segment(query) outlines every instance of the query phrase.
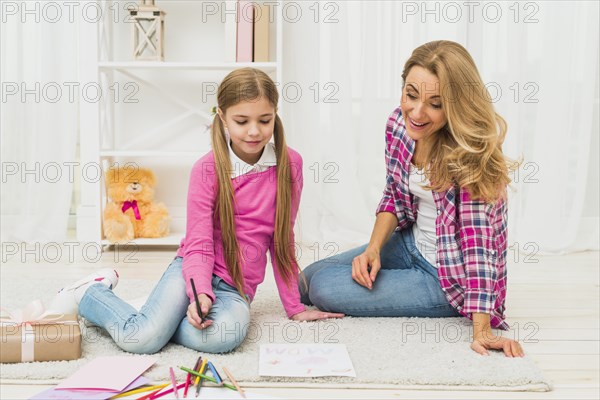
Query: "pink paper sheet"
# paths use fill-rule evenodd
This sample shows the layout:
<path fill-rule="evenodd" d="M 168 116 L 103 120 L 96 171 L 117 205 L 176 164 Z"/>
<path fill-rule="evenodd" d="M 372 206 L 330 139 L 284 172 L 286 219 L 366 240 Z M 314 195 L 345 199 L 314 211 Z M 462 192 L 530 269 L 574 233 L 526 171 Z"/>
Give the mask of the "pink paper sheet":
<path fill-rule="evenodd" d="M 71 376 L 59 384 L 55 389 L 99 390 L 114 391 L 120 392 L 124 389 L 156 362 L 154 358 L 148 357 L 118 356 L 112 356 L 108 357 L 98 357 L 84 366 Z"/>
<path fill-rule="evenodd" d="M 150 379 L 141 376 L 121 391 L 76 390 L 62 389 L 57 390 L 56 387 L 48 389 L 31 397 L 31 400 L 105 400 L 120 393 L 135 389 L 149 383 Z"/>

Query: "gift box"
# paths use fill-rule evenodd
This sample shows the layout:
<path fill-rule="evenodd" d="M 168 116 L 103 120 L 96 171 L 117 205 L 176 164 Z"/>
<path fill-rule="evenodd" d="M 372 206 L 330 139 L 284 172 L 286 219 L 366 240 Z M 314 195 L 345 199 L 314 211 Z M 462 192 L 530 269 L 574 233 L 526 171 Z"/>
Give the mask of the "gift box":
<path fill-rule="evenodd" d="M 33 301 L 25 309 L 12 312 L 3 311 L 0 320 L 1 343 L 0 350 L 0 363 L 11 363 L 39 361 L 73 360 L 81 357 L 81 333 L 76 315 L 68 315 L 45 312 L 41 301 Z"/>

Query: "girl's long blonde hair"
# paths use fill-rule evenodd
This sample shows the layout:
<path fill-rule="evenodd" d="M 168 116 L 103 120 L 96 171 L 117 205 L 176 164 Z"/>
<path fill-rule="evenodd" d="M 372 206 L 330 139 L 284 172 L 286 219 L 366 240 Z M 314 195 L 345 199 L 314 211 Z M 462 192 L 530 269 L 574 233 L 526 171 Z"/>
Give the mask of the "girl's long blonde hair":
<path fill-rule="evenodd" d="M 420 66 L 435 75 L 439 81 L 442 106 L 448 121 L 447 125 L 434 135 L 430 149 L 425 159 L 432 163 L 424 170 L 431 183 L 428 189 L 442 191 L 455 184 L 467 189 L 472 198 L 492 203 L 506 196 L 506 188 L 511 182 L 508 172 L 517 168 L 520 162 L 507 158 L 501 150 L 507 131 L 507 125 L 504 119 L 495 111 L 488 92 L 470 55 L 464 47 L 456 42 L 441 40 L 427 43 L 415 49 L 405 64 L 402 75 L 403 89 L 410 70 L 415 66 Z"/>
<path fill-rule="evenodd" d="M 226 265 L 239 293 L 245 298 L 241 254 L 237 238 L 234 214 L 235 200 L 231 177 L 231 162 L 224 127 L 219 115 L 215 114 L 211 131 L 211 139 L 216 168 L 218 185 L 214 219 L 220 222 L 222 234 L 222 242 Z M 292 242 L 291 209 L 293 191 L 292 187 L 293 181 L 283 126 L 280 117 L 275 114 L 274 139 L 277 164 L 277 193 L 275 227 L 274 231 L 275 259 L 279 273 L 289 285 L 299 268 L 295 258 L 294 246 Z M 234 71 L 227 75 L 220 85 L 217 94 L 218 108 L 224 114 L 228 108 L 243 101 L 254 101 L 264 97 L 276 110 L 279 96 L 275 84 L 267 74 L 260 70 L 252 68 L 242 68 Z"/>

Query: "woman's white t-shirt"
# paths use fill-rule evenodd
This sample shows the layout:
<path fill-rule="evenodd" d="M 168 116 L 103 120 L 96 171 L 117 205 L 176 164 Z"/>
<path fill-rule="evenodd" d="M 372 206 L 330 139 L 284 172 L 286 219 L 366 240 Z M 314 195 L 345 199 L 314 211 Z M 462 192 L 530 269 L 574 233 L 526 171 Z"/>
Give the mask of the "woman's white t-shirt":
<path fill-rule="evenodd" d="M 425 190 L 422 188 L 430 183 L 425 176 L 423 170 L 417 168 L 411 164 L 409 180 L 409 190 L 417 202 L 418 206 L 416 222 L 412 227 L 416 246 L 419 251 L 423 256 L 432 266 L 436 267 L 436 252 L 437 248 L 436 241 L 436 232 L 435 227 L 437 212 L 434 199 L 431 190 Z"/>

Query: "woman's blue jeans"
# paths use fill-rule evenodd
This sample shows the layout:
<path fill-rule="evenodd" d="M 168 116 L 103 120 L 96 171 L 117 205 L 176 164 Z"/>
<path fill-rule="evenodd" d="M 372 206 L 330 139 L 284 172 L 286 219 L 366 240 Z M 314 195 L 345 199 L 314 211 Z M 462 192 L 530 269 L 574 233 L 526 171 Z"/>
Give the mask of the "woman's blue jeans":
<path fill-rule="evenodd" d="M 366 249 L 367 245 L 362 246 L 312 264 L 303 271 L 307 283 L 303 285 L 303 279 L 298 280 L 302 303 L 312 305 L 324 311 L 343 313 L 350 316 L 363 317 L 456 317 L 461 315 L 448 302 L 442 289 L 437 274 L 437 269 L 424 258 L 416 247 L 412 228 L 393 233 L 389 241 L 385 244 L 380 253 L 381 268 L 370 291 L 352 279 L 352 260 Z"/>
<path fill-rule="evenodd" d="M 198 351 L 209 353 L 224 353 L 235 349 L 241 344 L 246 336 L 250 320 L 250 306 L 234 288 L 226 283 L 219 277 L 213 275 L 212 286 L 215 296 L 215 301 L 207 317 L 213 321 L 212 325 L 203 330 L 198 330 L 189 323 L 186 314 L 190 302 L 187 296 L 182 271 L 182 257 L 176 257 L 167 269 L 145 303 L 139 311 L 115 295 L 109 288 L 102 284 L 96 284 L 89 287 L 85 293 L 79 305 L 79 314 L 94 324 L 103 328 L 108 332 L 119 347 L 128 352 L 149 354 L 157 352 L 170 341 Z"/>

